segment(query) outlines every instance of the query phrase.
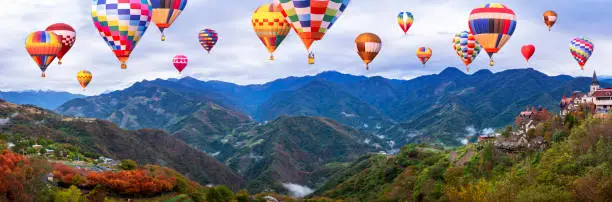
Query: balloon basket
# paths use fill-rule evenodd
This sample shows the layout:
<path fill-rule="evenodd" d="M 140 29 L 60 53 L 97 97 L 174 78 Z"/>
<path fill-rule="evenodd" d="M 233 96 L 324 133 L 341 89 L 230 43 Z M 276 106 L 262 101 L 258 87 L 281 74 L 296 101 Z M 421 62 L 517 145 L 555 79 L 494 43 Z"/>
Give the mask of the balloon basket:
<path fill-rule="evenodd" d="M 125 69 L 123 70 L 127 69 L 127 65 L 125 64 L 121 64 L 121 69 Z"/>
<path fill-rule="evenodd" d="M 161 40 L 161 41 L 165 41 L 166 39 L 166 37 L 162 35 Z"/>
<path fill-rule="evenodd" d="M 62 65 L 62 61 L 60 59 L 58 62 L 58 65 Z"/>

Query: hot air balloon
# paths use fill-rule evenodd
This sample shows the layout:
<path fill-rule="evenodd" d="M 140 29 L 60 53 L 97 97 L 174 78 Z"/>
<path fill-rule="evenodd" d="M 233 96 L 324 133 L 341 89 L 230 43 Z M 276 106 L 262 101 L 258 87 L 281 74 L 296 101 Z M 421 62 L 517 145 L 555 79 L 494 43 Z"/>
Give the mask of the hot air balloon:
<path fill-rule="evenodd" d="M 526 45 L 522 46 L 521 51 L 523 55 L 527 62 L 529 62 L 530 58 L 532 57 L 535 52 L 535 46 L 531 44 Z"/>
<path fill-rule="evenodd" d="M 59 59 L 58 64 L 62 64 L 62 60 L 64 55 L 71 49 L 76 40 L 76 33 L 75 31 L 70 25 L 62 23 L 56 23 L 46 28 L 46 31 L 48 31 L 52 32 L 57 35 L 60 39 L 62 46 L 62 48 L 60 52 L 57 57 Z"/>
<path fill-rule="evenodd" d="M 32 32 L 26 39 L 25 47 L 27 51 L 42 71 L 42 77 L 46 77 L 45 72 L 48 67 L 52 62 L 59 54 L 61 52 L 62 46 L 60 39 L 57 35 L 51 32 L 43 31 Z"/>
<path fill-rule="evenodd" d="M 556 12 L 551 10 L 549 10 L 543 13 L 543 15 L 544 21 L 547 26 L 550 32 L 552 26 L 555 24 L 558 18 L 558 16 Z"/>
<path fill-rule="evenodd" d="M 405 34 L 406 34 L 412 25 L 414 20 L 413 15 L 409 12 L 400 12 L 398 15 L 398 23 L 401 28 Z"/>
<path fill-rule="evenodd" d="M 201 31 L 200 31 L 198 35 L 198 38 L 200 43 L 205 50 L 209 53 L 210 53 L 211 49 L 214 47 L 218 40 L 218 35 L 215 30 L 209 29 L 205 29 Z"/>
<path fill-rule="evenodd" d="M 156 25 L 159 29 L 162 35 L 161 40 L 165 42 L 164 30 L 172 25 L 178 16 L 179 16 L 186 6 L 188 0 L 150 0 L 153 9 L 152 12 L 152 20 Z"/>
<path fill-rule="evenodd" d="M 475 39 L 474 35 L 464 30 L 463 32 L 456 34 L 453 39 L 453 47 L 462 61 L 463 61 L 466 66 L 467 71 L 469 72 L 469 65 L 473 62 L 480 52 L 481 48 L 479 43 Z"/>
<path fill-rule="evenodd" d="M 432 55 L 432 49 L 427 47 L 419 47 L 416 52 L 416 54 L 419 59 L 423 65 L 424 66 L 431 57 Z"/>
<path fill-rule="evenodd" d="M 572 55 L 578 63 L 580 66 L 582 70 L 584 70 L 584 66 L 592 54 L 594 50 L 594 44 L 589 40 L 585 38 L 574 38 L 570 43 L 570 51 Z"/>
<path fill-rule="evenodd" d="M 355 40 L 356 48 L 357 52 L 363 61 L 366 65 L 366 70 L 369 70 L 369 65 L 374 59 L 380 51 L 382 46 L 382 42 L 380 38 L 375 34 L 371 33 L 361 33 Z"/>
<path fill-rule="evenodd" d="M 321 40 L 327 32 L 341 16 L 351 0 L 280 0 L 278 1 L 282 6 L 283 10 L 282 13 L 303 42 L 309 54 L 309 64 L 314 64 L 314 54 L 309 50 L 314 41 Z"/>
<path fill-rule="evenodd" d="M 85 89 L 91 81 L 92 79 L 92 75 L 90 71 L 82 70 L 77 73 L 77 80 L 82 87 L 84 91 Z"/>
<path fill-rule="evenodd" d="M 132 51 L 146 31 L 150 23 L 152 16 L 152 8 L 148 0 L 93 0 L 92 11 L 92 16 L 93 22 L 99 33 L 121 63 L 121 68 L 126 69 L 128 60 Z"/>
<path fill-rule="evenodd" d="M 180 74 L 183 71 L 188 64 L 188 58 L 186 56 L 182 55 L 177 55 L 172 59 L 173 64 L 175 67 L 179 72 Z"/>
<path fill-rule="evenodd" d="M 476 39 L 489 55 L 491 59 L 490 66 L 494 66 L 493 54 L 497 53 L 506 43 L 511 37 L 515 30 L 517 22 L 516 20 L 516 16 L 513 10 L 502 4 L 496 3 L 491 3 L 472 10 L 469 19 L 469 26 L 471 33 L 473 33 Z"/>
<path fill-rule="evenodd" d="M 257 35 L 262 42 L 266 47 L 270 55 L 270 60 L 274 60 L 273 54 L 278 47 L 282 42 L 288 34 L 291 28 L 290 24 L 286 20 L 282 13 L 282 6 L 279 4 L 264 4 L 255 11 L 252 16 L 252 25 Z"/>

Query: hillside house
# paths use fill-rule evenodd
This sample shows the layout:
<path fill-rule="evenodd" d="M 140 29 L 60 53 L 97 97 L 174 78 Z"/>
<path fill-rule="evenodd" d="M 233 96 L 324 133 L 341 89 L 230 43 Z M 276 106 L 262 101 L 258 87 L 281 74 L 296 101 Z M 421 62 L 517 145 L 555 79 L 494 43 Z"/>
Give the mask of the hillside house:
<path fill-rule="evenodd" d="M 545 108 L 541 108 L 541 107 L 537 109 L 533 106 L 530 110 L 528 106 L 525 111 L 520 112 L 520 113 L 515 119 L 515 123 L 523 133 L 527 133 L 530 129 L 534 129 L 540 123 L 549 119 L 551 115 L 550 114 Z"/>
<path fill-rule="evenodd" d="M 605 117 L 604 113 L 605 114 L 612 112 L 612 88 L 601 88 L 599 82 L 597 78 L 596 72 L 594 72 L 592 81 L 590 87 L 589 93 L 583 93 L 579 91 L 573 92 L 569 98 L 564 95 L 560 103 L 561 112 L 559 113 L 563 116 L 581 109 L 587 109 L 596 115 L 596 117 Z"/>

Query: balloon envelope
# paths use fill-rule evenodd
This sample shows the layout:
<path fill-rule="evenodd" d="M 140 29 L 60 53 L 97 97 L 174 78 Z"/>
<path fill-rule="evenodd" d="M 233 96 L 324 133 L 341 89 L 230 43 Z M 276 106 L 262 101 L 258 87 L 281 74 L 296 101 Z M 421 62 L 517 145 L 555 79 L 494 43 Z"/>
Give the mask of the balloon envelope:
<path fill-rule="evenodd" d="M 594 50 L 594 45 L 589 39 L 583 38 L 574 38 L 570 43 L 570 52 L 574 58 L 578 63 L 580 66 L 582 70 L 584 70 L 584 66 L 592 54 Z"/>
<path fill-rule="evenodd" d="M 179 72 L 180 74 L 183 71 L 188 64 L 188 60 L 189 61 L 187 57 L 183 55 L 177 55 L 173 58 L 172 62 L 175 67 Z"/>
<path fill-rule="evenodd" d="M 187 4 L 187 0 L 150 0 L 152 7 L 152 20 L 156 25 L 160 31 L 162 35 L 162 41 L 166 40 L 165 39 L 164 32 L 165 29 L 170 27 L 182 12 Z"/>
<path fill-rule="evenodd" d="M 252 16 L 252 25 L 254 30 L 256 34 L 265 46 L 271 55 L 270 60 L 274 59 L 272 55 L 288 34 L 291 28 L 290 24 L 286 20 L 282 13 L 282 6 L 279 4 L 264 4 L 255 11 Z"/>
<path fill-rule="evenodd" d="M 527 44 L 529 45 L 524 45 L 521 49 L 522 54 L 526 60 L 527 61 L 529 61 L 531 57 L 532 57 L 535 52 L 535 46 L 531 44 Z"/>
<path fill-rule="evenodd" d="M 203 29 L 205 30 L 201 30 L 198 35 L 198 39 L 203 48 L 209 53 L 218 41 L 218 36 L 217 32 L 211 29 Z"/>
<path fill-rule="evenodd" d="M 128 67 L 126 65 L 131 53 L 139 41 L 146 31 L 150 23 L 152 15 L 152 8 L 148 0 L 93 0 L 92 11 L 92 17 L 94 25 L 103 39 L 109 46 L 115 55 L 122 64 L 120 68 L 124 69 Z"/>
<path fill-rule="evenodd" d="M 466 31 L 464 31 L 455 35 L 453 39 L 453 47 L 457 54 L 464 63 L 469 72 L 469 68 L 467 68 L 475 59 L 481 51 L 481 47 L 479 43 L 475 39 L 474 35 Z"/>
<path fill-rule="evenodd" d="M 92 75 L 90 71 L 82 70 L 77 73 L 77 80 L 83 89 L 86 88 L 91 81 L 92 79 Z"/>
<path fill-rule="evenodd" d="M 427 47 L 419 47 L 416 52 L 417 57 L 418 57 L 422 64 L 426 64 L 429 59 L 431 58 L 432 54 L 432 49 Z"/>
<path fill-rule="evenodd" d="M 369 69 L 369 65 L 374 59 L 378 54 L 380 51 L 382 46 L 382 42 L 380 38 L 375 34 L 371 33 L 362 33 L 355 39 L 356 49 L 358 54 L 366 65 L 366 69 Z"/>
<path fill-rule="evenodd" d="M 490 3 L 478 8 L 473 9 L 471 12 L 468 23 L 471 33 L 473 33 L 476 39 L 489 55 L 492 59 L 493 54 L 498 52 L 507 42 L 511 37 L 515 30 L 517 23 L 514 11 L 502 4 L 496 3 Z M 491 66 L 493 66 L 493 61 L 491 58 Z"/>
<path fill-rule="evenodd" d="M 543 17 L 544 21 L 547 26 L 549 30 L 550 31 L 553 25 L 557 22 L 558 18 L 558 16 L 556 12 L 551 10 L 549 10 L 543 13 Z"/>
<path fill-rule="evenodd" d="M 61 50 L 57 57 L 59 60 L 58 64 L 62 64 L 61 60 L 62 60 L 65 54 L 71 49 L 74 44 L 76 40 L 76 31 L 70 25 L 62 23 L 56 23 L 46 28 L 46 31 L 48 31 L 52 32 L 58 36 L 61 42 L 62 46 Z"/>
<path fill-rule="evenodd" d="M 42 72 L 42 77 L 45 77 L 45 72 L 48 67 L 52 62 L 59 54 L 61 52 L 62 46 L 60 39 L 57 35 L 51 32 L 43 31 L 32 32 L 26 39 L 25 47 L 27 51 L 38 66 Z"/>
<path fill-rule="evenodd" d="M 408 12 L 400 12 L 398 15 L 398 23 L 400 27 L 403 31 L 406 34 L 412 25 L 414 20 L 412 13 Z"/>

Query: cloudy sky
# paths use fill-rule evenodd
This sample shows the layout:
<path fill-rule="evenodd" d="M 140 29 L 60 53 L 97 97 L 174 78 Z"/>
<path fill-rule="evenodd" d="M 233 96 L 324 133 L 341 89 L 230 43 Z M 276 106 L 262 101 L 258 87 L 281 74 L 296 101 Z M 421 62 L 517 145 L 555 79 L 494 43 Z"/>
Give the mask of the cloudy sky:
<path fill-rule="evenodd" d="M 450 45 L 453 34 L 467 29 L 467 21 L 470 10 L 489 2 L 481 0 L 353 0 L 344 14 L 322 40 L 313 48 L 317 54 L 317 64 L 306 65 L 306 52 L 293 30 L 277 51 L 275 61 L 268 61 L 268 53 L 253 32 L 250 21 L 252 11 L 269 0 L 190 0 L 184 12 L 170 29 L 166 30 L 167 40 L 160 42 L 160 34 L 153 23 L 131 56 L 127 70 L 121 70 L 118 62 L 93 26 L 90 13 L 91 1 L 83 0 L 14 0 L 4 3 L 0 10 L 0 19 L 2 38 L 0 45 L 0 91 L 11 91 L 37 89 L 76 92 L 90 95 L 125 88 L 137 81 L 191 76 L 203 80 L 219 80 L 243 84 L 262 83 L 282 77 L 312 75 L 324 71 L 333 70 L 349 74 L 406 79 L 429 74 L 434 74 L 449 66 L 464 67 Z M 528 66 L 520 54 L 520 47 L 525 44 L 532 43 L 538 48 L 530 64 L 536 69 L 550 75 L 566 74 L 576 76 L 589 76 L 595 70 L 604 75 L 612 75 L 612 62 L 605 58 L 612 56 L 612 13 L 608 11 L 612 4 L 611 0 L 499 0 L 517 13 L 518 23 L 516 31 L 509 42 L 496 57 L 496 66 L 490 69 L 495 72 L 513 68 L 524 68 Z M 24 49 L 24 40 L 30 32 L 43 30 L 49 25 L 58 22 L 68 23 L 78 30 L 77 43 L 64 58 L 62 67 L 54 63 L 47 71 L 47 79 L 40 78 L 40 71 Z M 383 41 L 382 50 L 367 72 L 354 49 L 354 37 L 363 32 L 372 32 L 379 35 Z M 569 54 L 568 46 L 570 39 L 581 36 L 591 39 L 595 44 L 595 51 L 583 72 Z M 213 28 L 222 36 L 210 55 L 206 55 L 197 40 L 197 32 L 204 28 Z M 397 11 L 411 11 L 416 18 L 408 36 L 404 36 L 396 21 Z M 87 91 L 82 93 L 76 79 L 76 72 L 83 69 L 92 71 L 94 78 Z M 190 58 L 190 64 L 181 76 L 177 73 L 171 63 L 172 56 L 182 53 Z M 560 19 L 551 32 L 547 30 L 540 15 L 549 8 L 558 12 Z M 433 56 L 424 69 L 414 55 L 418 46 L 430 46 L 433 50 Z M 472 72 L 482 68 L 489 68 L 487 55 L 482 53 L 472 65 Z"/>

